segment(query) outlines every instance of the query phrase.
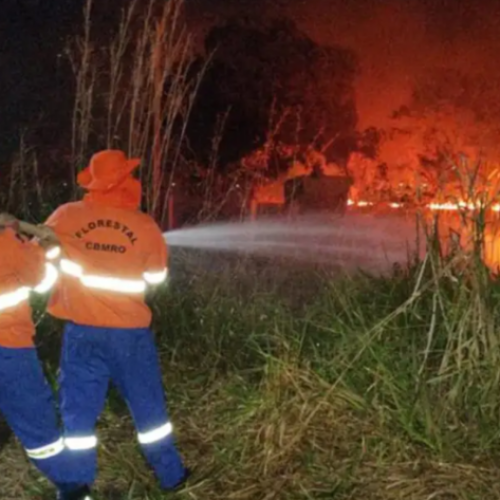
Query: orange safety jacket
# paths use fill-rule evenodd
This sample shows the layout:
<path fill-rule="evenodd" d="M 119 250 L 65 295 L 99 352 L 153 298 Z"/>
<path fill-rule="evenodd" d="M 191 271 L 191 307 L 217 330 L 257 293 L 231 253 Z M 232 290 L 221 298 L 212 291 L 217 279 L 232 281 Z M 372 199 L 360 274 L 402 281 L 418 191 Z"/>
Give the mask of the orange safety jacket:
<path fill-rule="evenodd" d="M 142 328 L 150 326 L 152 314 L 145 302 L 145 294 L 148 284 L 159 284 L 167 278 L 167 247 L 161 231 L 153 219 L 148 215 L 136 210 L 109 206 L 86 199 L 63 205 L 52 214 L 45 224 L 52 228 L 61 241 L 62 251 L 59 266 L 60 276 L 49 301 L 48 312 L 58 318 L 87 326 L 117 328 Z"/>
<path fill-rule="evenodd" d="M 20 237 L 11 229 L 4 229 L 0 234 L 0 346 L 10 348 L 28 348 L 34 345 L 33 339 L 35 328 L 32 318 L 32 312 L 29 301 L 31 291 L 43 293 L 49 290 L 57 278 L 57 271 L 53 265 L 45 262 L 44 249 Z"/>

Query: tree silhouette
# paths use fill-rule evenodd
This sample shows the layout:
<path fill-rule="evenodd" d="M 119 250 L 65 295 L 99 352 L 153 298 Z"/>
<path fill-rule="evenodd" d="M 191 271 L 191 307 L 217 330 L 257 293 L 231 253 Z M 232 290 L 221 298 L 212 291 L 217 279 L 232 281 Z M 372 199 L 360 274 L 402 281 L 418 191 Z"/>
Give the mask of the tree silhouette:
<path fill-rule="evenodd" d="M 358 70 L 356 57 L 352 52 L 341 47 L 321 47 L 297 29 L 293 22 L 281 19 L 258 25 L 247 19 L 235 19 L 224 25 L 213 28 L 206 38 L 205 47 L 207 54 L 213 54 L 213 60 L 202 84 L 192 118 L 189 135 L 195 150 L 202 151 L 204 158 L 208 157 L 211 138 L 207 133 L 221 114 L 229 111 L 221 147 L 222 164 L 237 160 L 266 142 L 270 123 L 274 116 L 287 115 L 275 139 L 288 144 L 308 144 L 333 142 L 328 155 L 345 156 L 354 134 L 357 119 L 354 96 L 354 79 Z"/>

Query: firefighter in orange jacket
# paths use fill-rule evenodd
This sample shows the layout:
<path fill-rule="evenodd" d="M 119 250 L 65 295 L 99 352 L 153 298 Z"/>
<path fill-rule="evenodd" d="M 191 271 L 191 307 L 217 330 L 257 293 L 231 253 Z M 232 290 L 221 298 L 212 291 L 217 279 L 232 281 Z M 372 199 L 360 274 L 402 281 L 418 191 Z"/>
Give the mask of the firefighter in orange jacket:
<path fill-rule="evenodd" d="M 165 490 L 177 489 L 187 478 L 188 474 L 175 445 L 173 430 L 168 414 L 157 352 L 150 326 L 152 313 L 144 301 L 147 286 L 161 284 L 167 277 L 167 247 L 161 231 L 152 218 L 140 211 L 141 186 L 131 173 L 140 165 L 140 160 L 128 159 L 121 151 L 105 150 L 93 156 L 89 167 L 80 173 L 77 183 L 87 191 L 82 201 L 63 205 L 53 213 L 45 225 L 52 229 L 61 242 L 63 253 L 59 263 L 60 277 L 48 306 L 49 314 L 66 321 L 60 372 L 60 398 L 66 445 L 79 460 L 80 482 L 90 487 L 96 476 L 96 421 L 104 406 L 109 380 L 114 383 L 130 408 L 144 454 Z"/>
<path fill-rule="evenodd" d="M 75 478 L 71 476 L 61 430 L 59 429 L 55 403 L 51 389 L 44 376 L 33 341 L 35 329 L 31 316 L 29 298 L 32 291 L 46 293 L 56 281 L 58 272 L 54 266 L 45 262 L 44 250 L 39 246 L 31 243 L 16 234 L 15 220 L 6 214 L 0 214 L 0 322 L 0 411 L 15 434 L 22 444 L 31 462 L 59 488 L 59 498 L 78 500 L 78 484 L 69 484 Z"/>

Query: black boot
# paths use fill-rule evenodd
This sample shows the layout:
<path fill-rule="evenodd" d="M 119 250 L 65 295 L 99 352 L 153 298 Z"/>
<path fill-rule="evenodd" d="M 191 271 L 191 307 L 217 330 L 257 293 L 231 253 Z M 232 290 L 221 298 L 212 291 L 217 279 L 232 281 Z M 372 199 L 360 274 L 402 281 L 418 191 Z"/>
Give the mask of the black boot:
<path fill-rule="evenodd" d="M 69 491 L 63 491 L 59 490 L 57 496 L 57 500 L 92 500 L 90 488 L 87 486 L 83 486 L 76 489 L 73 489 Z"/>
<path fill-rule="evenodd" d="M 163 488 L 164 491 L 172 492 L 176 492 L 182 489 L 183 488 L 190 477 L 192 473 L 190 469 L 189 468 L 185 468 L 183 477 L 181 479 L 178 483 L 171 487 L 167 488 Z"/>

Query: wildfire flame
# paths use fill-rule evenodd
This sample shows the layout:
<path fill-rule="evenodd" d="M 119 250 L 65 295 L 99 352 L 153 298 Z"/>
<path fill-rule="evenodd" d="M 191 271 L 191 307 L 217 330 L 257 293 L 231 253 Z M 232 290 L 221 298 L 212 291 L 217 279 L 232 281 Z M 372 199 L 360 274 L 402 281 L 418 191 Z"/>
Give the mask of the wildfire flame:
<path fill-rule="evenodd" d="M 447 202 L 443 203 L 431 203 L 425 206 L 429 209 L 433 211 L 447 211 L 470 210 L 478 210 L 481 206 L 479 202 L 475 204 L 471 202 L 467 203 L 463 201 L 459 201 L 458 203 Z M 373 206 L 375 203 L 367 201 L 361 200 L 356 202 L 350 199 L 348 201 L 348 206 L 361 207 Z M 495 212 L 500 212 L 500 204 L 496 204 L 486 208 Z M 391 203 L 388 205 L 392 208 L 400 208 L 404 206 L 403 204 L 399 203 Z"/>

